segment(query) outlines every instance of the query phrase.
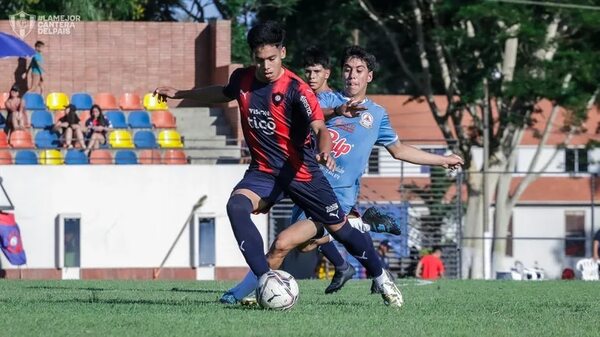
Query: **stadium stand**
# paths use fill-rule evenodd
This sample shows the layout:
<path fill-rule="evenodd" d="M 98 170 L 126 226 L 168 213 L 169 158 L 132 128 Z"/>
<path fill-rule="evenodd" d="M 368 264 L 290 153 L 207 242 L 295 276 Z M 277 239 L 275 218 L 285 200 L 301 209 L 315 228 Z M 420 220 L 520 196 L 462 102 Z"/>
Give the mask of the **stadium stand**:
<path fill-rule="evenodd" d="M 49 110 L 60 110 L 64 109 L 68 104 L 69 106 L 69 100 L 68 96 L 64 93 L 59 92 L 55 92 L 47 95 L 46 102 L 46 104 Z"/>
<path fill-rule="evenodd" d="M 46 110 L 46 106 L 43 98 L 40 94 L 28 92 L 24 94 L 23 98 L 24 98 L 26 102 L 26 107 L 25 105 L 26 110 Z"/>
<path fill-rule="evenodd" d="M 31 133 L 27 130 L 15 130 L 11 132 L 9 142 L 11 147 L 16 148 L 34 148 L 34 142 L 33 144 Z"/>
<path fill-rule="evenodd" d="M 158 138 L 158 142 L 161 148 L 183 148 L 182 140 L 180 134 L 175 130 L 164 130 L 159 132 Z"/>
<path fill-rule="evenodd" d="M 135 148 L 130 132 L 126 130 L 115 130 L 110 133 L 109 138 L 109 143 L 112 148 Z"/>
<path fill-rule="evenodd" d="M 152 123 L 151 123 L 149 114 L 145 111 L 133 111 L 129 113 L 128 118 L 128 124 L 130 128 L 134 128 L 135 129 L 139 128 L 144 129 L 151 129 L 152 127 Z"/>
<path fill-rule="evenodd" d="M 144 96 L 143 103 L 145 109 L 150 111 L 157 110 L 168 110 L 168 107 L 167 102 L 163 101 L 159 102 L 158 100 L 158 96 L 154 96 L 152 93 L 149 93 Z"/>
<path fill-rule="evenodd" d="M 163 164 L 188 164 L 187 156 L 183 150 L 179 150 L 171 149 L 166 151 L 163 160 Z"/>
<path fill-rule="evenodd" d="M 93 102 L 92 98 L 89 94 L 85 93 L 76 93 L 71 95 L 71 104 L 75 105 L 78 110 L 88 110 L 92 108 Z"/>
<path fill-rule="evenodd" d="M 90 115 L 89 109 L 84 111 L 83 110 L 79 116 L 80 120 L 80 125 L 85 126 L 86 121 L 89 119 Z"/>
<path fill-rule="evenodd" d="M 119 109 L 116 99 L 114 95 L 110 93 L 97 93 L 94 98 L 94 102 L 100 106 L 102 110 L 115 110 Z"/>
<path fill-rule="evenodd" d="M 77 150 L 68 150 L 65 156 L 64 160 L 64 164 L 69 165 L 87 165 L 88 163 L 88 159 L 86 155 L 81 151 Z"/>
<path fill-rule="evenodd" d="M 59 139 L 58 135 L 54 132 L 49 130 L 41 130 L 36 133 L 35 138 L 35 146 L 40 149 L 54 149 L 60 147 Z"/>
<path fill-rule="evenodd" d="M 111 152 L 107 150 L 95 150 L 91 152 L 89 163 L 95 165 L 106 165 L 113 164 L 113 160 Z"/>
<path fill-rule="evenodd" d="M 13 161 L 12 156 L 10 152 L 5 150 L 6 151 L 0 151 L 0 165 L 12 165 L 13 163 Z"/>
<path fill-rule="evenodd" d="M 139 153 L 139 161 L 138 159 L 139 164 L 149 165 L 152 164 L 161 164 L 162 161 L 160 151 L 159 151 L 155 149 L 144 149 L 146 150 L 141 150 Z"/>
<path fill-rule="evenodd" d="M 49 111 L 43 110 L 37 110 L 32 112 L 31 119 L 31 126 L 36 129 L 45 129 L 51 127 L 54 123 L 52 115 Z"/>
<path fill-rule="evenodd" d="M 112 125 L 113 128 L 118 129 L 127 129 L 127 124 L 125 114 L 121 111 L 116 110 L 118 111 L 109 111 L 105 113 L 105 115 Z"/>
<path fill-rule="evenodd" d="M 16 153 L 14 163 L 17 165 L 36 165 L 38 164 L 38 160 L 37 156 L 35 152 L 30 150 L 21 150 Z"/>
<path fill-rule="evenodd" d="M 55 149 L 51 149 L 47 150 L 44 150 L 40 152 L 39 163 L 42 165 L 62 165 L 64 162 L 62 155 L 60 151 Z"/>
<path fill-rule="evenodd" d="M 9 148 L 8 139 L 5 133 L 1 131 L 0 132 L 0 148 Z"/>
<path fill-rule="evenodd" d="M 153 111 L 151 117 L 153 126 L 156 128 L 176 128 L 176 120 L 172 113 L 169 111 L 157 110 L 159 111 Z"/>
<path fill-rule="evenodd" d="M 134 93 L 125 93 L 120 97 L 119 101 L 119 105 L 122 110 L 142 110 L 143 108 L 141 104 L 141 101 L 140 96 Z"/>
<path fill-rule="evenodd" d="M 115 157 L 115 164 L 120 165 L 127 165 L 138 164 L 136 153 L 130 150 L 120 150 L 116 152 Z"/>
<path fill-rule="evenodd" d="M 156 138 L 153 132 L 145 130 L 140 130 L 142 131 L 137 131 L 134 136 L 134 144 L 136 148 L 145 149 L 150 149 L 157 148 L 157 143 Z"/>

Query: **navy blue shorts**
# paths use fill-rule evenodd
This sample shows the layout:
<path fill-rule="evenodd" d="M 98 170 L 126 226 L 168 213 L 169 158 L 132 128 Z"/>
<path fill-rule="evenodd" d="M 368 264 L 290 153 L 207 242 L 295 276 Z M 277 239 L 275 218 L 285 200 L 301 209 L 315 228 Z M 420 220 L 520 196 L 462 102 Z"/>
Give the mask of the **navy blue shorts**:
<path fill-rule="evenodd" d="M 271 205 L 275 204 L 288 195 L 306 214 L 306 215 L 315 221 L 327 225 L 332 225 L 340 223 L 345 219 L 345 213 L 341 208 L 336 196 L 327 180 L 320 170 L 314 171 L 312 180 L 307 182 L 281 178 L 273 175 L 256 170 L 247 170 L 242 180 L 234 187 L 234 191 L 240 189 L 246 189 L 250 190 L 266 201 Z"/>

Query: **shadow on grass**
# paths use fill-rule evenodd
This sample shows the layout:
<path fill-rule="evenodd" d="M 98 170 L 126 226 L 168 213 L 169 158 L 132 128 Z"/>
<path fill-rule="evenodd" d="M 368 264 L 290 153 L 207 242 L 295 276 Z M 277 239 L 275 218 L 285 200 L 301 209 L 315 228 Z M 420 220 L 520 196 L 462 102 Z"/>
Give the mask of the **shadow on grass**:
<path fill-rule="evenodd" d="M 95 291 L 129 291 L 152 292 L 173 292 L 196 293 L 204 293 L 208 294 L 215 293 L 222 294 L 226 290 L 218 289 L 184 289 L 180 288 L 164 289 L 143 289 L 135 288 L 131 289 L 121 288 L 106 288 L 84 287 L 75 287 L 53 286 L 28 286 L 27 289 L 52 290 L 72 290 Z"/>
<path fill-rule="evenodd" d="M 199 300 L 183 299 L 179 300 L 165 299 L 120 299 L 116 298 L 106 299 L 101 299 L 93 295 L 88 298 L 58 299 L 39 299 L 27 301 L 21 301 L 19 302 L 33 303 L 40 304 L 38 303 L 57 304 L 95 304 L 118 305 L 130 305 L 134 304 L 141 305 L 159 305 L 170 306 L 193 305 L 207 305 L 214 304 L 216 307 L 221 305 L 215 300 Z M 0 299 L 0 303 L 14 303 L 14 300 L 4 299 Z"/>

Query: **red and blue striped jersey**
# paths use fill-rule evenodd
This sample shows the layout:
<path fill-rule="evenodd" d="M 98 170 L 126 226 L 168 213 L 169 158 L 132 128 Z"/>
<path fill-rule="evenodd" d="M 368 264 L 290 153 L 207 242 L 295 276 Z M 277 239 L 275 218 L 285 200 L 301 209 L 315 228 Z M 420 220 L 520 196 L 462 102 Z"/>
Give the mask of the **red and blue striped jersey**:
<path fill-rule="evenodd" d="M 324 120 L 323 114 L 315 94 L 305 82 L 292 72 L 286 69 L 281 77 L 275 81 L 270 83 L 262 82 L 255 78 L 256 67 L 249 67 L 235 70 L 230 77 L 229 83 L 222 92 L 228 97 L 237 100 L 240 110 L 242 130 L 252 158 L 250 168 L 278 176 L 290 177 L 298 181 L 308 181 L 312 180 L 313 173 L 320 169 L 315 157 L 315 152 L 310 141 L 310 123 L 317 120 Z"/>

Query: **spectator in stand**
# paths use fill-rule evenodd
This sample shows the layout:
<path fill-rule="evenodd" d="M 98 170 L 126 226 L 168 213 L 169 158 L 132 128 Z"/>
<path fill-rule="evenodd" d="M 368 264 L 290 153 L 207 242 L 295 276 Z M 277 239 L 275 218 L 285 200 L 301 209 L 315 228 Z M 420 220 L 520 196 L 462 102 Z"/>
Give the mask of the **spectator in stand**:
<path fill-rule="evenodd" d="M 442 253 L 442 248 L 436 245 L 433 249 L 432 253 L 425 256 L 420 260 L 417 266 L 416 273 L 416 277 L 426 280 L 435 280 L 443 277 L 445 270 L 444 265 L 441 259 Z"/>
<path fill-rule="evenodd" d="M 74 134 L 76 139 L 79 143 L 82 149 L 86 148 L 84 140 L 82 128 L 80 125 L 80 120 L 76 112 L 76 108 L 73 104 L 69 104 L 69 105 L 65 107 L 65 115 L 58 120 L 54 126 L 54 130 L 62 135 L 64 142 L 63 147 L 70 149 L 73 148 L 72 140 Z"/>
<path fill-rule="evenodd" d="M 92 150 L 97 149 L 102 145 L 107 142 L 106 135 L 110 128 L 112 128 L 110 122 L 103 114 L 101 108 L 97 105 L 92 105 L 90 112 L 90 116 L 85 123 L 86 133 L 86 139 L 88 140 L 88 144 L 86 150 L 86 155 L 88 155 Z"/>
<path fill-rule="evenodd" d="M 44 83 L 43 72 L 44 72 L 42 67 L 43 61 L 42 55 L 45 44 L 41 41 L 37 41 L 35 44 L 35 48 L 36 52 L 31 61 L 28 68 L 22 76 L 25 80 L 28 74 L 31 69 L 32 77 L 32 83 L 29 89 L 31 91 L 39 91 L 40 94 L 43 95 L 43 81 Z"/>
<path fill-rule="evenodd" d="M 20 93 L 18 85 L 13 85 L 10 90 L 9 98 L 6 100 L 5 105 L 7 112 L 5 127 L 5 132 L 8 136 L 13 130 L 22 130 L 26 128 L 26 120 L 27 118 L 25 112 L 25 100 L 20 97 Z"/>

